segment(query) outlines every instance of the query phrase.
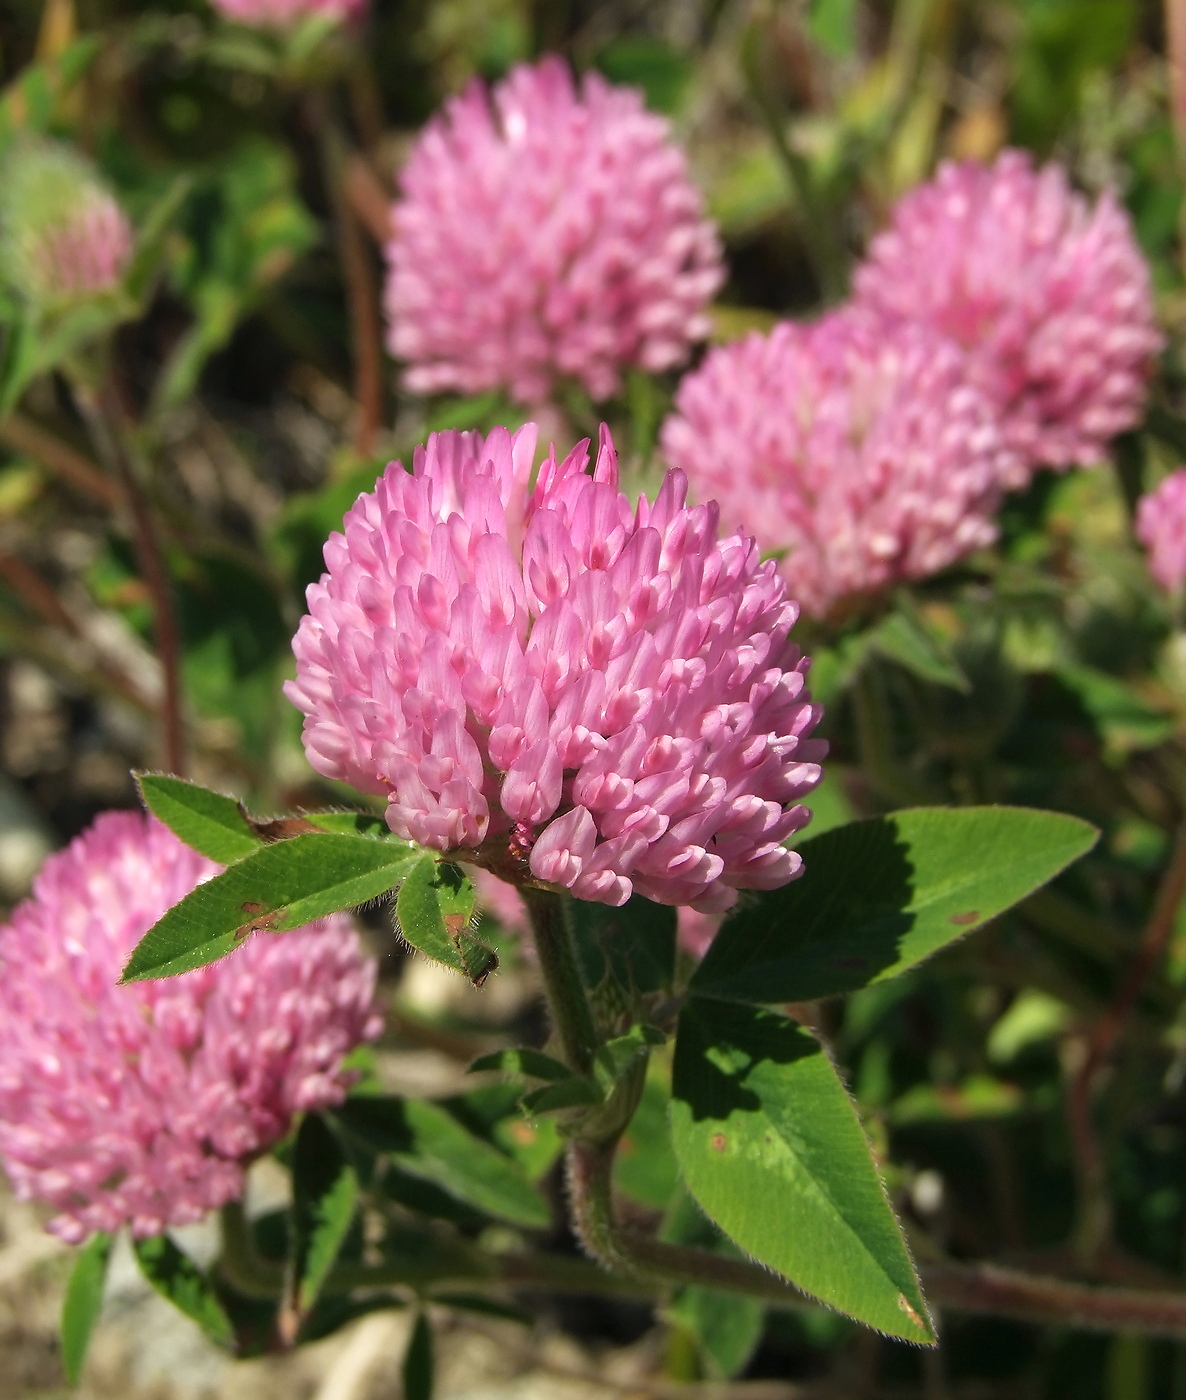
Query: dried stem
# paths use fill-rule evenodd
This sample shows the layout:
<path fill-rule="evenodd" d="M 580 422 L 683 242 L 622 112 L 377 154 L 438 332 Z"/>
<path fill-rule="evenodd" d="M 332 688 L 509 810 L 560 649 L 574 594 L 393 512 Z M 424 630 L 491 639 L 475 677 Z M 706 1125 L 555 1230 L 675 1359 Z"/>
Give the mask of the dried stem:
<path fill-rule="evenodd" d="M 123 499 L 119 486 L 86 456 L 27 418 L 16 413 L 0 421 L 0 441 L 12 449 L 32 456 L 70 485 L 110 509 L 121 506 Z"/>
<path fill-rule="evenodd" d="M 354 446 L 361 455 L 370 455 L 382 417 L 383 380 L 377 279 L 370 252 L 346 189 L 349 163 L 345 142 L 333 121 L 327 106 L 319 93 L 311 105 L 312 121 L 320 141 L 325 182 L 333 213 L 337 242 L 345 281 L 351 332 L 355 396 L 359 408 Z"/>
<path fill-rule="evenodd" d="M 76 396 L 100 455 L 121 485 L 131 518 L 133 542 L 143 579 L 152 601 L 155 646 L 163 674 L 163 699 L 161 717 L 163 757 L 168 771 L 181 776 L 185 769 L 181 674 L 181 646 L 171 587 L 150 504 L 139 483 L 128 440 L 127 422 L 113 386 L 107 381 L 97 388 L 84 384 L 76 385 Z"/>
<path fill-rule="evenodd" d="M 1108 1239 L 1111 1224 L 1106 1181 L 1106 1164 L 1094 1121 L 1093 1100 L 1100 1075 L 1109 1062 L 1147 981 L 1164 952 L 1172 932 L 1177 911 L 1186 892 L 1186 821 L 1179 827 L 1171 860 L 1161 879 L 1154 905 L 1127 975 L 1117 993 L 1089 1035 L 1083 1058 L 1068 1091 L 1068 1118 L 1079 1179 L 1079 1212 L 1078 1245 L 1084 1259 L 1096 1258 Z"/>

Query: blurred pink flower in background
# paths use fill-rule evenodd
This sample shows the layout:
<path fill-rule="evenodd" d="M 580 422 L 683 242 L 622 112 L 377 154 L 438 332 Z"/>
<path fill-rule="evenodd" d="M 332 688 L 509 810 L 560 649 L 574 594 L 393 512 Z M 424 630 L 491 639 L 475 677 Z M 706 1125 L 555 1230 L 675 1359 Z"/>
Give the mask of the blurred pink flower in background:
<path fill-rule="evenodd" d="M 700 368 L 683 378 L 660 441 L 667 463 L 686 472 L 696 497 L 718 501 L 726 525 L 753 531 L 765 551 L 777 551 L 792 593 L 812 615 L 823 616 L 846 599 L 875 593 L 899 582 L 929 576 L 994 539 L 1004 447 L 990 402 L 964 375 L 964 358 L 956 345 L 924 326 L 884 326 L 867 314 L 849 307 L 808 325 L 787 323 L 710 351 Z"/>
<path fill-rule="evenodd" d="M 529 493 L 537 430 L 531 423 L 514 434 L 437 433 L 416 453 L 412 475 L 393 462 L 373 493 L 362 495 L 324 549 L 328 573 L 308 590 L 308 610 L 294 642 L 298 673 L 286 693 L 305 714 L 305 750 L 316 771 L 388 797 L 387 822 L 396 833 L 440 850 L 482 850 L 478 860 L 514 881 L 517 870 L 589 900 L 621 905 L 634 890 L 660 902 L 724 909 L 740 888 L 774 888 L 797 874 L 801 860 L 781 843 L 810 819 L 800 800 L 818 781 L 825 744 L 809 737 L 821 714 L 804 687 L 808 663 L 788 636 L 798 613 L 772 563 L 761 564 L 754 541 L 736 534 L 718 540 L 716 505 L 687 508 L 683 475 L 669 472 L 653 504 L 619 494 L 616 453 L 605 429 L 591 476 L 587 441 L 561 462 L 549 455 Z"/>
<path fill-rule="evenodd" d="M 1004 480 L 1009 488 L 1023 485 L 1036 466 L 1088 465 L 1103 458 L 1110 439 L 1141 420 L 1153 358 L 1163 343 L 1155 324 L 1148 270 L 1126 213 L 1108 191 L 1093 206 L 1070 188 L 1063 168 L 1052 164 L 1035 171 L 1026 152 L 1008 150 L 989 167 L 972 162 L 943 164 L 934 179 L 907 194 L 896 206 L 888 228 L 874 239 L 855 277 L 855 299 L 889 322 L 926 322 L 959 342 L 970 354 L 969 372 L 999 408 L 1014 457 Z"/>
<path fill-rule="evenodd" d="M 586 74 L 578 90 L 564 61 L 550 55 L 533 66 L 519 65 L 489 93 L 480 81 L 449 102 L 419 137 L 401 177 L 402 197 L 395 207 L 386 295 L 391 353 L 407 363 L 406 384 L 416 393 L 479 392 L 505 386 L 521 402 L 541 403 L 564 376 L 578 380 L 595 400 L 617 392 L 626 366 L 657 372 L 684 362 L 690 346 L 710 331 L 705 308 L 724 279 L 720 244 L 665 120 L 645 110 L 640 91 L 609 86 L 597 73 Z"/>
<path fill-rule="evenodd" d="M 1136 513 L 1135 536 L 1147 549 L 1149 571 L 1163 589 L 1172 594 L 1177 593 L 1186 581 L 1186 467 L 1179 467 L 1139 501 Z"/>
<path fill-rule="evenodd" d="M 352 1077 L 342 1068 L 343 1056 L 382 1027 L 373 1002 L 375 971 L 347 917 L 335 915 L 287 935 L 256 935 L 220 962 L 175 978 L 118 986 L 121 970 L 136 943 L 162 913 L 221 868 L 188 848 L 156 821 L 132 812 L 109 812 L 43 865 L 33 891 L 0 932 L 0 1156 L 20 1197 L 45 1201 L 58 1212 L 47 1228 L 71 1242 L 128 1224 L 138 1238 L 191 1222 L 242 1193 L 245 1163 L 285 1135 L 295 1113 L 340 1102 Z"/>
<path fill-rule="evenodd" d="M 289 28 L 314 15 L 346 21 L 356 18 L 364 12 L 367 6 L 367 0 L 211 0 L 213 7 L 226 18 L 237 23 L 263 28 Z"/>
<path fill-rule="evenodd" d="M 19 138 L 6 154 L 0 172 L 0 274 L 20 297 L 42 311 L 55 313 L 116 290 L 134 252 L 135 234 L 120 204 L 92 163 L 68 144 L 37 138 Z"/>

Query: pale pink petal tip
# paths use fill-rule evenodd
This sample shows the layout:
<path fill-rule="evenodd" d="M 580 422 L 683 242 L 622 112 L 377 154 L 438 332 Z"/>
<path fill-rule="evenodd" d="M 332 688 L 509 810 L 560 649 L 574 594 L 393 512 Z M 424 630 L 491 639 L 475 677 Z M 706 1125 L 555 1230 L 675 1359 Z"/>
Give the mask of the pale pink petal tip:
<path fill-rule="evenodd" d="M 213 7 L 227 19 L 240 24 L 269 29 L 281 29 L 290 28 L 313 16 L 324 16 L 329 19 L 354 20 L 367 9 L 367 0 L 211 0 Z"/>
<path fill-rule="evenodd" d="M 0 1159 L 19 1196 L 43 1201 L 58 1212 L 47 1227 L 70 1243 L 127 1226 L 139 1237 L 188 1223 L 242 1194 L 245 1164 L 287 1134 L 295 1113 L 340 1103 L 352 1079 L 342 1061 L 355 1046 L 382 1029 L 374 999 L 375 971 L 347 917 L 335 915 L 283 936 L 255 936 L 218 963 L 166 980 L 116 985 L 128 955 L 161 914 L 219 869 L 152 819 L 133 812 L 109 812 L 43 866 L 33 891 L 0 932 Z"/>
<path fill-rule="evenodd" d="M 934 179 L 907 194 L 895 208 L 888 228 L 874 239 L 855 280 L 856 300 L 885 320 L 927 323 L 953 339 L 968 352 L 972 379 L 990 396 L 1001 415 L 1013 459 L 1006 486 L 1023 485 L 1036 466 L 1090 465 L 1104 457 L 1110 439 L 1141 421 L 1152 364 L 1164 341 L 1156 327 L 1148 268 L 1136 242 L 1130 220 L 1114 196 L 1106 191 L 1092 206 L 1069 186 L 1064 170 L 1054 163 L 1035 170 L 1027 153 L 1008 149 L 990 167 L 971 162 L 943 164 Z"/>
<path fill-rule="evenodd" d="M 577 85 L 564 61 L 551 55 L 532 66 L 520 65 L 490 91 L 478 80 L 447 105 L 418 138 L 401 177 L 401 197 L 395 206 L 386 297 L 391 353 L 407 364 L 406 383 L 415 393 L 481 392 L 502 386 L 519 402 L 542 404 L 562 377 L 579 381 L 596 401 L 618 392 L 622 369 L 632 365 L 654 373 L 678 365 L 707 330 L 706 307 L 724 280 L 721 245 L 665 120 L 647 111 L 638 90 L 610 86 L 594 72 Z"/>
<path fill-rule="evenodd" d="M 604 432 L 594 461 L 587 443 L 542 465 L 530 493 L 523 461 L 536 432 L 531 424 L 516 434 L 433 434 L 408 474 L 397 462 L 352 509 L 325 549 L 328 572 L 308 591 L 308 610 L 294 642 L 298 670 L 286 693 L 303 712 L 306 753 L 318 772 L 388 798 L 387 821 L 396 833 L 517 879 L 543 882 L 582 898 L 618 906 L 636 892 L 663 903 L 724 910 L 740 888 L 771 888 L 797 874 L 796 860 L 781 845 L 804 821 L 801 799 L 819 781 L 824 742 L 811 737 L 821 715 L 804 686 L 809 663 L 789 637 L 798 612 L 780 575 L 745 535 L 718 536 L 715 506 L 687 507 L 682 475 L 670 472 L 653 503 L 620 494 L 613 443 Z"/>

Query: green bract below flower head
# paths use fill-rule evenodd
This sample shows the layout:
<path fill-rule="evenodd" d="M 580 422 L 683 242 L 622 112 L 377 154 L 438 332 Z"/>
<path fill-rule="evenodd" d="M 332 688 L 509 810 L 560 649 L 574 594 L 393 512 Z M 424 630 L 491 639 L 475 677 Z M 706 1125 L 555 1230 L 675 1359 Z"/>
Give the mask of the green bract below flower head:
<path fill-rule="evenodd" d="M 134 233 L 122 208 L 93 165 L 69 146 L 44 140 L 19 141 L 0 165 L 0 274 L 13 291 L 41 313 L 57 313 L 115 290 L 121 281 L 134 247 Z"/>

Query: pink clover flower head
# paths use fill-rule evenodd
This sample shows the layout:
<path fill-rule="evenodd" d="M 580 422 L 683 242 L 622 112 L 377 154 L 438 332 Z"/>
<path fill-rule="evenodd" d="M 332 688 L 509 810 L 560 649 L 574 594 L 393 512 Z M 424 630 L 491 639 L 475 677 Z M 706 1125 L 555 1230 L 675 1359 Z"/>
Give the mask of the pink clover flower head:
<path fill-rule="evenodd" d="M 618 905 L 636 891 L 659 902 L 725 908 L 740 888 L 774 888 L 796 875 L 801 860 L 781 843 L 810 819 L 800 800 L 818 781 L 825 744 L 810 736 L 821 715 L 804 688 L 809 664 L 788 636 L 798 613 L 772 563 L 761 563 L 755 543 L 741 534 L 718 539 L 715 504 L 688 508 L 683 474 L 669 472 L 653 503 L 642 497 L 635 508 L 618 489 L 617 457 L 605 428 L 591 475 L 587 440 L 558 462 L 553 451 L 528 491 L 537 431 L 530 423 L 513 434 L 436 433 L 416 454 L 412 474 L 393 462 L 372 493 L 362 495 L 324 549 L 328 572 L 308 590 L 308 609 L 294 642 L 298 673 L 286 692 L 303 713 L 306 754 L 318 772 L 388 798 L 387 823 L 399 835 L 487 867 L 519 884 L 528 879 L 568 889 L 578 898 Z"/>
<path fill-rule="evenodd" d="M 365 11 L 367 0 L 210 0 L 214 8 L 225 18 L 235 23 L 256 27 L 280 30 L 294 27 L 310 17 L 320 16 L 345 22 L 356 19 Z"/>
<path fill-rule="evenodd" d="M 138 1238 L 190 1222 L 242 1194 L 245 1163 L 285 1135 L 295 1113 L 341 1102 L 350 1081 L 342 1057 L 382 1028 L 374 1003 L 375 971 L 347 917 L 331 916 L 290 934 L 254 937 L 220 962 L 174 978 L 118 986 L 118 979 L 132 947 L 164 911 L 220 869 L 155 821 L 133 812 L 109 812 L 44 864 L 31 894 L 0 932 L 0 1157 L 19 1196 L 44 1201 L 58 1211 L 47 1228 L 69 1242 L 129 1225 Z"/>
<path fill-rule="evenodd" d="M 1110 439 L 1140 421 L 1153 359 L 1164 343 L 1155 325 L 1149 274 L 1128 217 L 1111 192 L 1102 194 L 1093 207 L 1069 186 L 1065 171 L 1054 163 L 1035 171 L 1026 152 L 1008 149 L 989 167 L 973 162 L 943 164 L 934 179 L 906 195 L 897 205 L 887 229 L 875 238 L 855 278 L 856 300 L 890 321 L 926 321 L 960 343 L 969 354 L 969 371 L 997 404 L 1013 454 L 1004 482 L 1009 488 L 1023 486 L 1036 466 L 1090 465 L 1103 457 Z"/>
<path fill-rule="evenodd" d="M 846 601 L 936 573 L 996 537 L 992 515 L 999 501 L 1001 460 L 1006 455 L 992 406 L 980 390 L 966 382 L 960 349 L 924 325 L 885 326 L 851 307 L 807 325 L 786 322 L 709 352 L 700 368 L 683 379 L 660 441 L 668 463 L 685 471 L 697 496 L 718 500 L 726 524 L 753 530 L 765 550 L 778 552 L 791 592 L 811 615 L 823 616 Z"/>
<path fill-rule="evenodd" d="M 1147 550 L 1149 571 L 1166 593 L 1177 594 L 1186 582 L 1186 467 L 1180 467 L 1165 478 L 1155 489 L 1142 497 L 1137 506 L 1135 525 L 1136 537 Z"/>
<path fill-rule="evenodd" d="M 411 391 L 477 393 L 504 386 L 520 402 L 541 403 L 564 375 L 579 381 L 597 401 L 617 392 L 626 365 L 657 372 L 678 365 L 711 328 L 704 309 L 724 279 L 720 243 L 665 120 L 647 111 L 638 90 L 612 86 L 593 72 L 577 87 L 564 61 L 549 55 L 534 66 L 520 65 L 490 92 L 478 81 L 449 103 L 420 136 L 402 175 L 402 197 L 395 206 L 386 297 L 391 353 L 409 364 L 404 380 Z"/>
<path fill-rule="evenodd" d="M 117 290 L 134 251 L 135 233 L 117 200 L 90 163 L 70 147 L 56 142 L 28 139 L 17 142 L 0 168 L 0 267 L 12 290 L 39 309 L 54 313 Z"/>

